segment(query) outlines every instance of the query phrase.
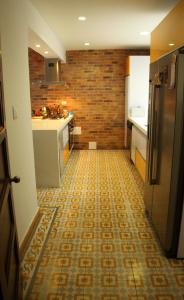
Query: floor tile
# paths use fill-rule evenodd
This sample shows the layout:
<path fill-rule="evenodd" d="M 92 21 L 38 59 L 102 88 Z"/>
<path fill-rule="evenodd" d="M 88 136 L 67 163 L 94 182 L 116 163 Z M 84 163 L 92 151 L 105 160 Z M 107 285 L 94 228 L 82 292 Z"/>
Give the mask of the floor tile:
<path fill-rule="evenodd" d="M 74 151 L 71 156 L 62 179 L 62 184 L 60 188 L 38 189 L 38 201 L 45 217 L 41 219 L 34 237 L 22 263 L 22 271 L 24 287 L 24 295 L 27 300 L 118 300 L 184 300 L 184 260 L 167 259 L 164 255 L 154 231 L 145 214 L 143 199 L 144 185 L 134 166 L 130 163 L 126 151 L 116 150 L 101 150 L 91 151 Z"/>

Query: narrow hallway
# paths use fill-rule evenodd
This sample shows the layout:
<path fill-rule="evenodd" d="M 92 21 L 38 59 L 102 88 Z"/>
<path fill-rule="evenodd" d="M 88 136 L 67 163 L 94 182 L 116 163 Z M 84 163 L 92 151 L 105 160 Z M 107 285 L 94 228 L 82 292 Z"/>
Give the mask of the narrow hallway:
<path fill-rule="evenodd" d="M 24 298 L 31 300 L 148 300 L 184 300 L 184 260 L 165 259 L 156 237 L 144 214 L 143 193 L 143 183 L 134 167 L 128 159 L 126 151 L 110 150 L 86 151 L 73 151 L 64 176 L 61 188 L 38 189 L 38 198 L 42 214 L 29 248 L 26 252 L 22 264 L 22 274 L 24 286 Z"/>

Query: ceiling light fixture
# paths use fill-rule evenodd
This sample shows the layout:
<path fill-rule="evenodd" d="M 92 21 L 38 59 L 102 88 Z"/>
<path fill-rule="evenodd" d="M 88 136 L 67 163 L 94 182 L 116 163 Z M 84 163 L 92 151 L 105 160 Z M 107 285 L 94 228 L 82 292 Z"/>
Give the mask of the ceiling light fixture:
<path fill-rule="evenodd" d="M 169 46 L 174 46 L 176 44 L 172 43 L 169 43 Z"/>
<path fill-rule="evenodd" d="M 86 21 L 86 17 L 84 16 L 79 16 L 78 19 L 80 21 Z"/>
<path fill-rule="evenodd" d="M 146 31 L 142 31 L 144 32 L 140 32 L 140 36 L 141 35 L 145 36 L 150 34 L 150 32 Z"/>
<path fill-rule="evenodd" d="M 91 44 L 89 42 L 85 42 L 84 44 L 85 46 L 89 46 Z"/>
<path fill-rule="evenodd" d="M 48 51 L 44 51 L 45 55 L 46 54 L 50 53 Z"/>
<path fill-rule="evenodd" d="M 40 48 L 40 45 L 38 44 L 35 46 L 38 48 Z"/>

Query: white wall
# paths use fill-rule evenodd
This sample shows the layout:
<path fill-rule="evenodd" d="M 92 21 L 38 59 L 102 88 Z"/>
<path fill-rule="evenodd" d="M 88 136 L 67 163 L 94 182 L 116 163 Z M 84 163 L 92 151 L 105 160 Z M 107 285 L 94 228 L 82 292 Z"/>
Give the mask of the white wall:
<path fill-rule="evenodd" d="M 27 3 L 27 17 L 28 27 L 40 37 L 42 41 L 44 41 L 48 46 L 48 47 L 52 49 L 61 60 L 65 62 L 66 60 L 66 52 L 64 47 L 61 42 L 55 34 L 40 15 L 39 13 L 32 4 L 28 1 L 26 1 Z"/>
<path fill-rule="evenodd" d="M 31 117 L 30 89 L 29 80 L 28 53 L 28 33 L 32 30 L 39 36 L 58 57 L 65 61 L 65 50 L 61 42 L 49 27 L 31 3 L 27 0 L 0 0 L 0 41 L 2 56 L 3 73 L 4 87 L 6 123 L 11 176 L 19 175 L 22 181 L 18 184 L 12 184 L 14 199 L 14 205 L 18 232 L 19 244 L 21 244 L 38 209 L 37 200 L 35 174 Z M 14 108 L 17 113 L 17 119 L 13 119 L 12 109 Z"/>
<path fill-rule="evenodd" d="M 5 105 L 6 123 L 8 140 L 11 176 L 19 175 L 22 181 L 18 184 L 13 184 L 14 205 L 18 232 L 19 243 L 22 241 L 28 229 L 30 224 L 38 209 L 36 192 L 33 147 L 31 121 L 30 91 L 29 86 L 28 52 L 27 45 L 27 31 L 26 8 L 26 0 L 2 0 L 0 3 L 0 24 L 2 57 L 3 69 L 4 89 Z M 12 115 L 12 106 L 16 109 L 18 116 L 17 120 L 13 120 Z"/>
<path fill-rule="evenodd" d="M 150 57 L 148 56 L 130 56 L 130 69 L 129 90 L 128 101 L 129 113 L 131 107 L 139 106 L 143 108 L 143 112 L 144 110 L 147 115 L 148 106 L 149 90 L 149 73 Z"/>

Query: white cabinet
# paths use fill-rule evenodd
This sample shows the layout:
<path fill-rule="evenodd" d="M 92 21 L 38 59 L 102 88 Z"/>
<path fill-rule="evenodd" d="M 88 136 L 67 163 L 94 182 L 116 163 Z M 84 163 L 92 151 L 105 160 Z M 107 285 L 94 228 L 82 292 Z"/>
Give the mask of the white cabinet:
<path fill-rule="evenodd" d="M 62 134 L 62 139 L 63 147 L 65 147 L 69 141 L 69 134 L 68 125 L 63 129 Z"/>
<path fill-rule="evenodd" d="M 135 156 L 136 142 L 136 131 L 134 126 L 132 126 L 132 130 L 131 145 L 131 159 L 134 163 L 135 165 Z"/>
<path fill-rule="evenodd" d="M 131 151 L 131 158 L 135 165 L 135 158 L 136 148 L 139 151 L 145 161 L 146 159 L 146 155 L 147 139 L 146 135 L 141 132 L 137 127 L 133 126 L 132 127 L 132 134 Z"/>
<path fill-rule="evenodd" d="M 141 177 L 142 177 L 143 181 L 145 181 L 146 171 L 146 156 L 147 140 L 147 136 L 135 126 L 132 126 L 132 134 L 131 153 L 131 159 L 135 165 Z"/>
<path fill-rule="evenodd" d="M 60 185 L 61 169 L 61 164 L 60 159 L 61 155 L 60 151 L 61 147 L 61 142 L 59 139 L 58 133 L 56 130 L 34 130 L 33 133 L 34 156 L 35 160 L 35 165 L 36 183 L 37 187 L 57 187 Z"/>
<path fill-rule="evenodd" d="M 60 175 L 59 182 L 61 181 L 61 177 L 62 177 L 65 165 L 65 148 L 66 148 L 69 141 L 68 126 L 68 124 L 62 131 L 61 129 L 58 135 L 58 145 L 59 159 Z"/>
<path fill-rule="evenodd" d="M 63 174 L 64 168 L 68 160 L 69 156 L 69 132 L 68 123 L 71 121 L 72 117 L 68 117 L 67 119 L 63 120 L 48 120 L 34 121 L 32 122 L 33 134 L 34 153 L 35 161 L 35 165 L 36 183 L 37 187 L 59 187 L 61 183 L 61 178 Z"/>

